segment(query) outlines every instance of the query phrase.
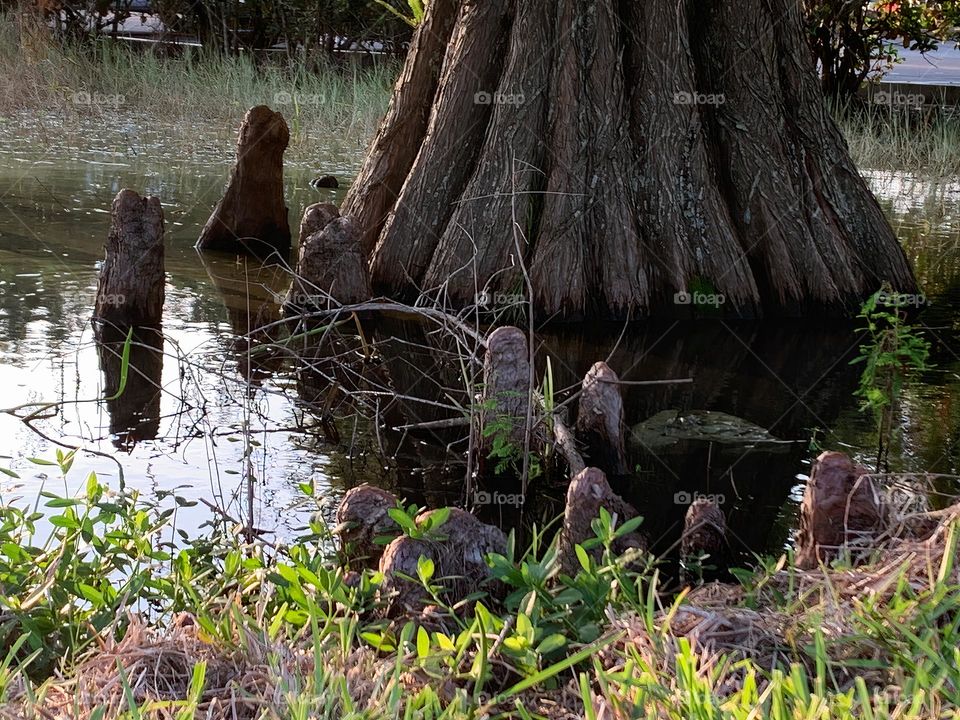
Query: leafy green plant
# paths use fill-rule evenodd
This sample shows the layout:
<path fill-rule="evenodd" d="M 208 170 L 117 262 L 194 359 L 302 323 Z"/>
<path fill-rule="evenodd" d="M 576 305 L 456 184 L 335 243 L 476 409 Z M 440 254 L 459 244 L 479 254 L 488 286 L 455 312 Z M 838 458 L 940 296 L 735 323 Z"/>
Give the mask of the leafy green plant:
<path fill-rule="evenodd" d="M 865 327 L 861 329 L 867 333 L 867 342 L 860 346 L 858 355 L 850 364 L 864 364 L 856 395 L 861 401 L 861 409 L 874 415 L 877 431 L 877 472 L 888 465 L 888 457 L 893 429 L 892 420 L 905 378 L 912 371 L 927 369 L 930 346 L 919 330 L 908 322 L 898 300 L 899 296 L 885 287 L 866 300 L 858 317 L 866 321 Z"/>
<path fill-rule="evenodd" d="M 424 510 L 415 505 L 411 505 L 406 508 L 400 506 L 387 510 L 388 514 L 397 524 L 405 535 L 415 539 L 427 539 L 442 540 L 443 536 L 438 531 L 450 517 L 451 508 L 444 508 L 438 509 L 428 514 L 423 518 L 418 520 L 418 515 Z"/>
<path fill-rule="evenodd" d="M 38 673 L 47 673 L 58 662 L 82 652 L 99 633 L 110 627 L 121 633 L 125 608 L 137 608 L 146 611 L 174 595 L 170 581 L 157 575 L 158 568 L 172 558 L 157 537 L 159 529 L 165 526 L 174 509 L 160 511 L 141 502 L 135 492 L 112 492 L 91 472 L 82 491 L 75 497 L 61 496 L 44 490 L 39 494 L 47 513 L 35 509 L 33 513 L 5 504 L 0 509 L 0 647 L 7 647 L 21 636 L 26 637 L 22 650 L 37 653 L 31 668 Z M 56 462 L 33 459 L 34 464 L 57 466 L 65 477 L 74 462 L 74 453 L 58 451 Z M 49 527 L 47 538 L 38 544 L 36 537 L 43 526 Z"/>
<path fill-rule="evenodd" d="M 496 401 L 491 399 L 482 404 L 479 409 L 487 415 L 482 432 L 483 437 L 490 440 L 488 459 L 494 461 L 494 474 L 499 475 L 509 473 L 518 477 L 522 475 L 524 462 L 524 449 L 512 439 L 519 419 L 506 415 L 489 416 L 496 408 Z M 538 457 L 531 455 L 528 464 L 528 482 L 539 478 L 543 473 L 543 467 Z"/>
<path fill-rule="evenodd" d="M 402 20 L 412 28 L 416 28 L 422 23 L 425 16 L 425 5 L 424 0 L 406 0 L 411 14 L 407 15 L 385 0 L 373 0 L 376 4 L 382 7 L 398 18 Z"/>
<path fill-rule="evenodd" d="M 960 3 L 955 0 L 938 1 L 928 0 L 911 0 L 907 2 L 863 0 L 807 0 L 803 3 L 808 41 L 817 61 L 824 90 L 828 98 L 841 99 L 852 98 L 871 72 L 883 72 L 890 69 L 898 60 L 897 45 L 922 52 L 936 49 L 940 42 L 957 40 L 960 23 Z"/>
<path fill-rule="evenodd" d="M 163 622 L 182 609 L 196 620 L 200 649 L 172 686 L 164 675 L 162 694 L 143 692 L 149 679 L 118 660 L 112 682 L 124 704 L 115 715 L 101 707 L 77 711 L 93 720 L 206 715 L 224 680 L 244 664 L 255 667 L 255 685 L 228 689 L 260 705 L 262 716 L 299 720 L 417 718 L 465 720 L 481 717 L 538 718 L 532 708 L 563 696 L 571 711 L 595 719 L 606 706 L 614 716 L 713 720 L 894 718 L 912 720 L 949 716 L 960 703 L 960 587 L 957 583 L 958 527 L 955 520 L 938 533 L 940 554 L 933 563 L 908 552 L 903 568 L 885 560 L 877 569 L 883 591 L 852 596 L 828 574 L 796 573 L 789 556 L 760 561 L 759 569 L 736 572 L 745 588 L 739 608 L 777 616 L 776 659 L 699 645 L 682 628 L 678 613 L 703 613 L 683 592 L 671 599 L 658 584 L 657 572 L 633 555 L 616 555 L 617 541 L 637 529 L 640 519 L 622 523 L 604 510 L 592 522 L 594 536 L 575 548 L 578 570 L 570 576 L 560 571 L 554 525 L 533 528 L 529 547 L 518 553 L 511 533 L 505 554 L 487 557 L 493 576 L 507 587 L 507 594 L 471 599 L 436 623 L 426 616 L 386 619 L 374 613 L 379 573 L 367 570 L 348 584 L 319 520 L 287 543 L 246 542 L 240 527 L 204 538 L 182 537 L 176 548 L 157 541 L 162 527 L 169 527 L 170 511 L 129 494 L 113 493 L 92 476 L 76 496 L 43 495 L 35 509 L 3 506 L 0 521 L 0 706 L 12 717 L 48 717 L 43 698 L 76 689 L 72 678 L 95 638 L 122 634 L 124 610 L 137 611 L 151 626 L 151 642 L 163 640 Z M 390 513 L 407 534 L 440 543 L 446 510 L 417 521 L 419 508 L 411 506 Z M 413 579 L 433 591 L 443 582 L 430 559 L 420 559 Z M 34 461 L 70 473 L 74 455 L 61 451 L 54 461 Z M 173 635 L 178 653 L 189 647 L 188 635 Z M 49 526 L 49 541 L 33 547 Z"/>

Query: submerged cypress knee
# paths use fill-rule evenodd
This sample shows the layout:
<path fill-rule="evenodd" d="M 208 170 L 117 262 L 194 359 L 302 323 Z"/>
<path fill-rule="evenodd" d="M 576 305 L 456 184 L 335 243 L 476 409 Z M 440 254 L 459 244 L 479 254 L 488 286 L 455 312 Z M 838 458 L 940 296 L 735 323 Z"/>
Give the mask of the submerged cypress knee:
<path fill-rule="evenodd" d="M 637 510 L 613 491 L 602 471 L 594 467 L 588 467 L 572 479 L 567 493 L 563 524 L 558 537 L 558 558 L 562 572 L 571 575 L 575 574 L 580 566 L 575 547 L 596 536 L 591 524 L 600 514 L 600 509 L 604 508 L 611 516 L 616 515 L 617 526 L 638 516 Z M 647 549 L 647 541 L 638 531 L 622 534 L 615 540 L 612 548 L 615 553 L 622 554 L 630 550 L 641 551 Z M 596 547 L 587 553 L 595 559 L 599 559 L 602 549 Z"/>
<path fill-rule="evenodd" d="M 623 403 L 617 374 L 603 361 L 593 364 L 583 380 L 576 426 L 577 437 L 586 447 L 586 456 L 589 462 L 612 475 L 621 475 L 627 473 L 623 428 Z"/>
<path fill-rule="evenodd" d="M 115 197 L 111 210 L 111 226 L 105 246 L 105 258 L 99 277 L 94 316 L 94 325 L 101 370 L 104 375 L 104 395 L 110 420 L 109 430 L 117 447 L 128 447 L 139 440 L 155 438 L 159 428 L 161 383 L 163 359 L 162 315 L 165 295 L 164 230 L 163 210 L 157 197 L 143 198 L 133 190 L 123 189 Z"/>
<path fill-rule="evenodd" d="M 726 540 L 726 522 L 724 513 L 715 499 L 699 498 L 691 504 L 686 513 L 683 532 L 681 538 L 681 558 L 688 563 L 697 563 L 707 555 L 714 560 L 724 547 Z"/>
<path fill-rule="evenodd" d="M 165 292 L 164 248 L 163 243 L 164 223 L 163 212 L 159 199 L 155 197 L 142 198 L 134 190 L 122 189 L 115 198 L 111 210 L 111 225 L 105 248 L 105 258 L 99 277 L 94 316 L 98 328 L 109 326 L 120 329 L 136 326 L 158 327 L 161 323 Z"/>
<path fill-rule="evenodd" d="M 482 424 L 484 429 L 482 433 L 484 454 L 491 448 L 495 435 L 505 436 L 510 442 L 521 448 L 524 444 L 525 426 L 530 400 L 530 368 L 527 338 L 523 331 L 513 325 L 495 329 L 488 337 L 483 369 L 484 386 Z M 503 430 L 493 433 L 489 430 L 494 423 L 503 425 Z"/>
<path fill-rule="evenodd" d="M 447 520 L 436 528 L 436 533 L 420 538 L 402 535 L 393 540 L 384 550 L 379 567 L 383 580 L 378 593 L 385 605 L 384 614 L 392 618 L 407 613 L 417 614 L 433 601 L 417 577 L 420 557 L 427 558 L 435 564 L 434 583 L 441 585 L 439 593 L 451 607 L 473 592 L 484 590 L 494 598 L 501 598 L 505 589 L 502 583 L 494 579 L 485 559 L 491 553 L 503 555 L 507 552 L 507 538 L 499 528 L 483 523 L 465 510 L 453 508 L 445 511 L 429 510 L 417 516 L 416 521 L 420 527 L 441 513 L 449 513 Z"/>
<path fill-rule="evenodd" d="M 354 304 L 372 297 L 366 263 L 361 251 L 359 226 L 353 218 L 335 216 L 335 206 L 315 205 L 308 208 L 301 224 L 301 241 L 296 274 L 284 304 L 287 315 L 326 308 L 333 304 Z M 314 228 L 320 228 L 305 237 Z"/>
<path fill-rule="evenodd" d="M 251 254 L 262 257 L 277 253 L 286 258 L 291 248 L 291 235 L 283 191 L 283 156 L 289 142 L 289 130 L 281 114 L 261 105 L 251 109 L 246 113 L 239 132 L 236 161 L 224 196 L 217 205 L 202 231 L 196 246 L 199 249 Z"/>
<path fill-rule="evenodd" d="M 854 463 L 846 454 L 838 452 L 824 452 L 816 459 L 807 483 L 801 507 L 800 526 L 797 538 L 796 559 L 797 566 L 802 569 L 815 568 L 821 562 L 829 562 L 840 554 L 858 548 L 869 551 L 872 540 L 884 526 L 884 508 L 876 487 L 867 469 Z"/>

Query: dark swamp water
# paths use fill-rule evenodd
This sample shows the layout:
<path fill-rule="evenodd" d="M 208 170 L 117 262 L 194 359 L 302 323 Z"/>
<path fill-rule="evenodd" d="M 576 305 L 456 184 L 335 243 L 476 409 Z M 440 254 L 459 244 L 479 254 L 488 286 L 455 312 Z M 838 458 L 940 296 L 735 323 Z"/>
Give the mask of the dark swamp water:
<path fill-rule="evenodd" d="M 328 520 L 345 489 L 368 480 L 421 504 L 477 504 L 478 497 L 465 497 L 462 431 L 398 432 L 392 426 L 450 416 L 446 411 L 396 404 L 381 428 L 345 415 L 328 422 L 324 413 L 306 403 L 309 385 L 289 360 L 259 363 L 238 339 L 250 326 L 277 318 L 287 273 L 223 256 L 199 257 L 192 247 L 223 187 L 232 159 L 229 137 L 171 149 L 162 132 L 143 133 L 135 119 L 127 119 L 121 142 L 104 140 L 117 134 L 88 127 L 79 142 L 8 122 L 0 127 L 0 409 L 36 401 L 61 402 L 60 412 L 35 424 L 46 436 L 116 457 L 123 469 L 125 483 L 149 495 L 207 499 L 237 517 L 244 514 L 246 465 L 255 476 L 256 525 L 282 537 L 296 531 L 318 507 L 301 486 L 312 486 Z M 777 551 L 789 542 L 815 441 L 825 448 L 846 450 L 870 465 L 875 452 L 871 421 L 852 396 L 859 369 L 849 365 L 862 339 L 856 323 L 776 322 L 737 323 L 702 320 L 609 327 L 568 327 L 538 336 L 541 366 L 549 356 L 556 388 L 573 388 L 594 361 L 607 358 L 624 381 L 692 378 L 691 384 L 623 387 L 627 425 L 647 424 L 631 440 L 630 475 L 616 480 L 615 488 L 642 511 L 646 532 L 662 550 L 677 540 L 688 501 L 699 493 L 722 496 L 734 560 Z M 906 385 L 890 460 L 892 471 L 943 474 L 927 482 L 933 506 L 945 502 L 960 464 L 960 182 L 929 182 L 900 173 L 870 172 L 869 179 L 916 266 L 927 300 L 919 320 L 933 346 L 933 368 Z M 137 375 L 129 382 L 128 399 L 138 408 L 147 403 L 147 417 L 131 417 L 123 402 L 108 403 L 110 359 L 99 356 L 89 322 L 112 198 L 123 186 L 156 195 L 163 201 L 167 227 L 167 278 L 163 352 L 141 366 L 154 384 Z M 0 499 L 33 499 L 40 488 L 72 492 L 93 469 L 112 486 L 119 482 L 118 465 L 106 457 L 81 453 L 67 481 L 27 458 L 50 458 L 56 447 L 9 415 L 0 414 L 0 465 L 18 472 L 20 480 L 0 476 Z M 393 385 L 410 394 L 444 397 L 444 357 L 412 347 L 424 330 L 408 323 L 364 327 L 372 342 L 395 334 L 389 353 Z M 293 226 L 305 205 L 320 200 L 338 202 L 342 191 L 315 191 L 307 183 L 318 171 L 348 178 L 356 171 L 363 149 L 330 144 L 323 164 L 287 167 L 287 198 Z M 508 526 L 550 520 L 562 511 L 563 484 L 543 482 L 530 489 L 525 506 L 486 504 L 476 507 L 480 515 Z M 178 527 L 195 531 L 211 514 L 202 504 L 179 509 Z M 256 442 L 250 449 L 241 439 L 246 427 Z M 759 428 L 780 442 L 757 440 Z"/>

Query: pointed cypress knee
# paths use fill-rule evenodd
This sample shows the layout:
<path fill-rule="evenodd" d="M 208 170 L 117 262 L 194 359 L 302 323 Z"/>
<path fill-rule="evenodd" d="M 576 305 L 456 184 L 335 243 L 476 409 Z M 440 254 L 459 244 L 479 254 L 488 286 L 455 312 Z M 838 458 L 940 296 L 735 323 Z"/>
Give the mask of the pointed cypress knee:
<path fill-rule="evenodd" d="M 276 253 L 286 259 L 291 247 L 291 235 L 283 190 L 283 156 L 289 142 L 289 130 L 281 114 L 261 105 L 250 109 L 246 114 L 240 128 L 237 146 L 237 158 L 224 196 L 217 205 L 202 231 L 196 246 L 198 250 L 211 250 L 253 255 L 266 258 Z"/>

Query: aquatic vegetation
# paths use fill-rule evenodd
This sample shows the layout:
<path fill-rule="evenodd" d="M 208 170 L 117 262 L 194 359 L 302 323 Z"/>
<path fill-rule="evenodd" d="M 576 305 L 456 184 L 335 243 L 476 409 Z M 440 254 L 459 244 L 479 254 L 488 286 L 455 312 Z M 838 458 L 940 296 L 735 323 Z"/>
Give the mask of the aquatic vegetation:
<path fill-rule="evenodd" d="M 851 155 L 860 169 L 891 170 L 918 174 L 930 180 L 955 177 L 958 171 L 956 158 L 960 152 L 960 115 L 948 108 L 932 109 L 928 111 L 887 109 L 873 107 L 861 112 L 842 107 L 833 107 L 834 118 L 847 142 Z"/>
<path fill-rule="evenodd" d="M 871 412 L 875 417 L 878 448 L 877 457 L 877 472 L 884 468 L 889 469 L 889 450 L 893 428 L 893 418 L 907 373 L 926 370 L 931 345 L 923 336 L 922 329 L 909 324 L 906 319 L 905 306 L 918 306 L 917 295 L 903 295 L 884 288 L 871 296 L 865 303 L 859 317 L 865 321 L 866 342 L 859 347 L 859 354 L 850 364 L 863 363 L 864 367 L 855 395 L 861 400 L 861 409 Z"/>

